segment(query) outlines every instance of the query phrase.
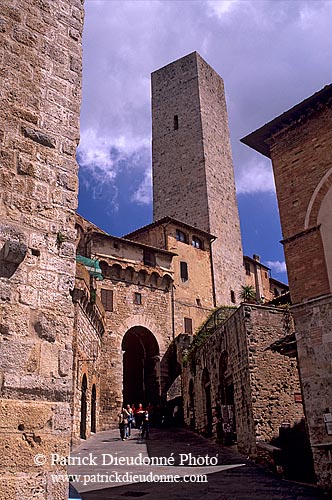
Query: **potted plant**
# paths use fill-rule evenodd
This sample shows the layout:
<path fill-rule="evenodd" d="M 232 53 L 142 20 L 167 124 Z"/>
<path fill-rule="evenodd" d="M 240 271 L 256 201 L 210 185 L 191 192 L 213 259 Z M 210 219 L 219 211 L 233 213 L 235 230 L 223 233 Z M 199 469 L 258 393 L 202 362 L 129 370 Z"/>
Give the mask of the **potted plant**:
<path fill-rule="evenodd" d="M 239 294 L 239 298 L 244 302 L 251 303 L 255 303 L 256 301 L 256 292 L 255 288 L 251 285 L 243 285 Z"/>

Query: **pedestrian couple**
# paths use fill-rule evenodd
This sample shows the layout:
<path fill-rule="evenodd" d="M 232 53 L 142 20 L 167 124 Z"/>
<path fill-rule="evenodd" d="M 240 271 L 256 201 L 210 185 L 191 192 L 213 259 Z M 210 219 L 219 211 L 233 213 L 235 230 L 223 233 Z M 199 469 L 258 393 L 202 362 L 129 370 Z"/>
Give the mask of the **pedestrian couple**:
<path fill-rule="evenodd" d="M 131 434 L 131 429 L 133 425 L 134 421 L 134 415 L 132 409 L 129 404 L 125 407 L 127 408 L 123 407 L 121 412 L 119 413 L 118 418 L 120 437 L 123 441 L 129 438 Z"/>

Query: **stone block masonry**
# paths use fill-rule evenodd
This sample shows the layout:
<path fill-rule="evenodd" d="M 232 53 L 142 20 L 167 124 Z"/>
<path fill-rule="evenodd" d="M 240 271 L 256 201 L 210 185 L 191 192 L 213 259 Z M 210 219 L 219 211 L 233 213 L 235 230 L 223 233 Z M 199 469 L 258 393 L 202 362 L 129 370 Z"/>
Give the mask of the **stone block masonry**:
<path fill-rule="evenodd" d="M 241 238 L 228 126 L 228 121 L 223 82 L 221 77 L 195 52 L 164 67 L 152 74 L 153 193 L 154 221 L 168 215 L 217 236 L 212 246 L 213 263 L 217 305 L 230 305 L 238 300 L 238 294 L 244 281 Z"/>
<path fill-rule="evenodd" d="M 72 344 L 74 309 L 70 293 L 74 285 L 75 269 L 75 212 L 77 205 L 77 167 L 75 153 L 79 138 L 79 117 L 81 93 L 81 40 L 83 21 L 83 6 L 81 0 L 43 0 L 37 1 L 0 0 L 0 69 L 2 81 L 0 111 L 0 183 L 1 187 L 0 210 L 0 347 L 1 351 L 0 370 L 0 426 L 1 432 L 0 499 L 30 500 L 34 498 L 59 500 L 67 498 L 67 486 L 51 483 L 47 462 L 44 467 L 34 466 L 33 456 L 38 453 L 47 455 L 53 451 L 68 455 L 71 431 L 72 379 Z"/>
<path fill-rule="evenodd" d="M 286 332 L 285 312 L 280 309 L 244 304 L 232 314 L 226 322 L 216 330 L 196 352 L 194 356 L 183 372 L 183 390 L 185 417 L 186 424 L 199 432 L 220 440 L 225 439 L 224 428 L 228 423 L 223 412 L 223 405 L 231 406 L 235 416 L 237 439 L 239 451 L 254 458 L 257 454 L 257 441 L 268 441 L 278 436 L 279 428 L 283 422 L 288 422 L 292 425 L 301 420 L 303 416 L 303 406 L 295 401 L 294 394 L 301 393 L 296 361 L 271 352 L 268 347 L 276 340 L 283 337 Z"/>

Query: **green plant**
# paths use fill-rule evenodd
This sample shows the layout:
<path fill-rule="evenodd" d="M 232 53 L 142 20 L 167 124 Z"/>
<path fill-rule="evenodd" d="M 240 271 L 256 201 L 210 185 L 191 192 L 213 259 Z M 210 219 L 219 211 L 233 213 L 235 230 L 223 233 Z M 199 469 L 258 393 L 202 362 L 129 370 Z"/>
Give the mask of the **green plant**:
<path fill-rule="evenodd" d="M 56 236 L 56 239 L 57 247 L 60 248 L 62 244 L 63 243 L 67 240 L 67 236 L 63 233 L 60 231 L 59 231 Z"/>
<path fill-rule="evenodd" d="M 251 285 L 243 285 L 239 294 L 239 298 L 244 302 L 253 301 L 256 299 L 256 292 L 255 288 Z"/>
<path fill-rule="evenodd" d="M 93 304 L 97 303 L 96 302 L 97 296 L 96 289 L 92 287 L 90 289 L 90 302 Z"/>

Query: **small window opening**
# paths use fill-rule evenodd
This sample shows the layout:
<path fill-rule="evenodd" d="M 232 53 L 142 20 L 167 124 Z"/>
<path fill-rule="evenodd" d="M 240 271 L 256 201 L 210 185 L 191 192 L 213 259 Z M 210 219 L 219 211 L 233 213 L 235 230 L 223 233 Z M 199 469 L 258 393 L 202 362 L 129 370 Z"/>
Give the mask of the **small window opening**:
<path fill-rule="evenodd" d="M 196 303 L 198 307 L 201 307 L 202 306 L 200 298 L 196 298 Z"/>
<path fill-rule="evenodd" d="M 186 234 L 183 232 L 177 229 L 176 232 L 176 240 L 184 243 L 187 243 L 188 240 Z"/>
<path fill-rule="evenodd" d="M 245 265 L 245 267 L 246 275 L 250 276 L 251 272 L 250 263 L 246 262 Z"/>
<path fill-rule="evenodd" d="M 145 250 L 143 250 L 143 261 L 145 265 L 150 266 L 155 266 L 156 264 L 156 260 L 155 255 L 153 252 Z"/>
<path fill-rule="evenodd" d="M 135 293 L 134 296 L 134 303 L 140 305 L 142 304 L 142 297 L 140 293 Z"/>
<path fill-rule="evenodd" d="M 178 130 L 179 126 L 179 124 L 178 115 L 174 115 L 174 130 Z"/>
<path fill-rule="evenodd" d="M 40 255 L 40 251 L 37 249 L 31 249 L 31 252 L 33 256 L 39 257 Z"/>
<path fill-rule="evenodd" d="M 196 248 L 203 249 L 203 244 L 201 239 L 195 236 L 192 236 L 192 246 Z"/>
<path fill-rule="evenodd" d="M 114 242 L 114 249 L 119 249 L 120 247 L 118 243 Z"/>
<path fill-rule="evenodd" d="M 231 301 L 232 303 L 236 303 L 235 293 L 232 289 L 231 291 Z"/>
<path fill-rule="evenodd" d="M 101 299 L 104 309 L 108 312 L 112 312 L 113 310 L 113 290 L 101 289 Z"/>
<path fill-rule="evenodd" d="M 180 261 L 180 276 L 182 281 L 184 282 L 188 281 L 188 268 L 187 263 L 182 261 L 181 263 Z"/>
<path fill-rule="evenodd" d="M 185 317 L 184 320 L 184 327 L 185 333 L 190 334 L 192 334 L 193 333 L 192 320 L 193 319 Z"/>

